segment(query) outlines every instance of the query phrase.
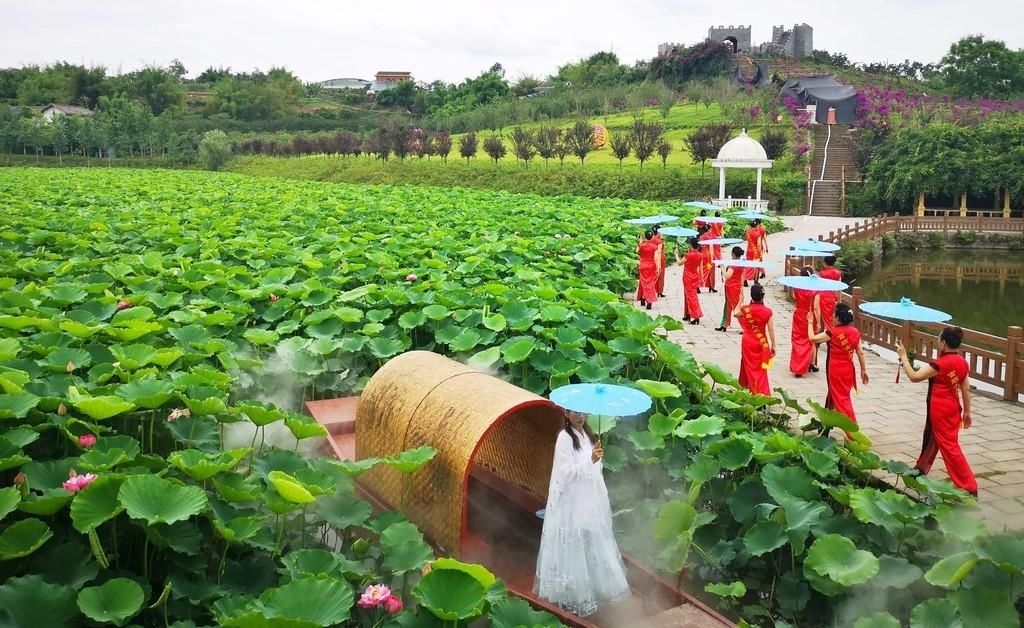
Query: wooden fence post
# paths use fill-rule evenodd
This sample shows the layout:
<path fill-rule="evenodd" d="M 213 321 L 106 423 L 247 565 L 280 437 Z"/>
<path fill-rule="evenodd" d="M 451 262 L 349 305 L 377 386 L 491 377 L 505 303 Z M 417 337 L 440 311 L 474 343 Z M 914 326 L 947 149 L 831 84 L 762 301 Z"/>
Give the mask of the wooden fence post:
<path fill-rule="evenodd" d="M 1009 326 L 1007 332 L 1006 363 L 1005 371 L 1004 392 L 1004 400 L 1015 401 L 1018 394 L 1017 385 L 1018 376 L 1016 362 L 1019 356 L 1018 347 L 1024 335 L 1024 329 L 1018 326 Z"/>
<path fill-rule="evenodd" d="M 908 352 L 913 352 L 916 356 L 916 347 L 912 347 L 912 324 L 908 321 L 902 321 L 901 338 L 901 342 Z"/>
<path fill-rule="evenodd" d="M 912 231 L 916 232 L 917 230 L 918 232 L 918 217 L 916 214 L 913 216 L 912 223 Z"/>
<path fill-rule="evenodd" d="M 859 307 L 863 297 L 863 288 L 860 286 L 855 286 L 852 290 L 852 310 L 857 329 L 863 332 L 863 324 L 859 315 Z"/>
<path fill-rule="evenodd" d="M 943 234 L 947 236 L 948 230 L 948 226 L 949 214 L 950 213 L 946 212 L 943 215 Z"/>
<path fill-rule="evenodd" d="M 977 224 L 978 222 L 977 231 L 981 233 L 984 229 L 983 220 L 983 214 L 979 212 L 977 218 Z"/>

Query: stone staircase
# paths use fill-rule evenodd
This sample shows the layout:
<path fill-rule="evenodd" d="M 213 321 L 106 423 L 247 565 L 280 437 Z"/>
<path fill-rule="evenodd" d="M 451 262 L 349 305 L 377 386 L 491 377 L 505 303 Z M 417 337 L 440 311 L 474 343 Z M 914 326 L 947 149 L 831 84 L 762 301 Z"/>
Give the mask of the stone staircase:
<path fill-rule="evenodd" d="M 860 175 L 856 168 L 855 151 L 851 127 L 847 125 L 834 125 L 816 124 L 814 128 L 813 160 L 810 174 L 811 180 L 808 204 L 810 215 L 831 216 L 842 215 L 841 197 L 842 193 L 841 181 L 844 175 L 847 182 L 860 180 Z"/>

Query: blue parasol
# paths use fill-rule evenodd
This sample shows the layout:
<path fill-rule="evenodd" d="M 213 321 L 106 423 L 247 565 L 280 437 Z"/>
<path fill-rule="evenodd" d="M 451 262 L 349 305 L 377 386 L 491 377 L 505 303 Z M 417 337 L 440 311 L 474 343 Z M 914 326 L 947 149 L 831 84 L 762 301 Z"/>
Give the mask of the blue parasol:
<path fill-rule="evenodd" d="M 833 252 L 823 251 L 795 250 L 786 251 L 786 257 L 821 257 L 821 258 L 833 255 Z"/>
<path fill-rule="evenodd" d="M 720 266 L 748 268 L 755 268 L 766 269 L 775 265 L 773 263 L 751 260 L 742 259 L 738 260 L 730 260 L 723 259 L 721 260 L 715 260 L 713 264 Z"/>
<path fill-rule="evenodd" d="M 701 246 L 726 246 L 743 242 L 743 240 L 738 238 L 713 238 L 700 241 Z"/>
<path fill-rule="evenodd" d="M 941 323 L 951 320 L 952 316 L 944 312 L 915 304 L 911 299 L 904 297 L 898 302 L 872 302 L 860 304 L 859 309 L 866 313 L 876 316 L 911 322 Z"/>
<path fill-rule="evenodd" d="M 761 219 L 764 220 L 771 218 L 768 214 L 753 212 L 738 212 L 729 216 L 729 218 L 735 218 L 747 220 Z"/>
<path fill-rule="evenodd" d="M 683 227 L 664 227 L 659 230 L 660 234 L 667 236 L 688 238 L 698 236 L 698 231 L 694 229 Z"/>
<path fill-rule="evenodd" d="M 639 225 L 650 225 L 668 222 L 677 221 L 679 217 L 663 214 L 625 220 L 627 223 Z"/>
<path fill-rule="evenodd" d="M 727 218 L 712 216 L 698 216 L 694 218 L 694 222 L 698 223 L 711 224 L 723 224 L 727 222 Z"/>
<path fill-rule="evenodd" d="M 792 248 L 800 250 L 827 252 L 836 252 L 842 248 L 838 245 L 833 243 L 810 239 L 801 240 L 791 243 Z"/>
<path fill-rule="evenodd" d="M 722 209 L 716 205 L 712 203 L 701 201 L 688 201 L 683 204 L 700 209 L 709 210 L 717 210 Z"/>
<path fill-rule="evenodd" d="M 609 384 L 570 384 L 558 388 L 552 391 L 549 397 L 552 402 L 565 409 L 578 413 L 608 416 L 631 416 L 638 415 L 650 409 L 652 404 L 651 397 L 643 391 L 625 386 Z"/>
<path fill-rule="evenodd" d="M 822 278 L 815 274 L 810 276 L 784 276 L 777 281 L 781 285 L 792 288 L 820 292 L 827 292 L 844 290 L 849 286 L 846 283 Z"/>

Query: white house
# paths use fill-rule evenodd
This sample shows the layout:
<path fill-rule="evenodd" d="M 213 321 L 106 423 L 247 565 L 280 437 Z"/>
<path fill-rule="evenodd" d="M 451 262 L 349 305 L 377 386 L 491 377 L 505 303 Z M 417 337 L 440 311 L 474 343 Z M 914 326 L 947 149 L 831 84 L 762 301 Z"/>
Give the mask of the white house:
<path fill-rule="evenodd" d="M 51 103 L 42 108 L 41 113 L 42 117 L 48 122 L 52 122 L 55 116 L 61 115 L 70 116 L 89 116 L 93 115 L 93 111 L 87 108 L 78 106 L 63 104 Z"/>
<path fill-rule="evenodd" d="M 768 159 L 765 150 L 759 142 L 746 134 L 744 129 L 741 134 L 725 143 L 720 150 L 716 159 L 712 160 L 712 166 L 719 168 L 719 197 L 713 200 L 713 204 L 727 209 L 733 207 L 746 207 L 753 210 L 768 210 L 768 200 L 761 200 L 762 182 L 762 173 L 764 169 L 771 169 L 773 161 Z M 730 168 L 739 168 L 756 169 L 756 199 L 735 199 L 726 195 L 726 171 Z"/>
<path fill-rule="evenodd" d="M 371 81 L 358 78 L 336 78 L 317 83 L 325 89 L 339 90 L 343 89 L 364 90 L 371 85 Z"/>

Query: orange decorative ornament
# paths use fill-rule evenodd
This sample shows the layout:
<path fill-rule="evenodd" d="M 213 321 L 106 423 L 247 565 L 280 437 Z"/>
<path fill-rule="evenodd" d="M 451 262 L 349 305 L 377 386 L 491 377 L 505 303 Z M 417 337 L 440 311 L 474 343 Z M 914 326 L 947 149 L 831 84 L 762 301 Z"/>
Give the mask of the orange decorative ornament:
<path fill-rule="evenodd" d="M 595 124 L 592 145 L 594 149 L 603 148 L 606 144 L 608 135 L 607 130 L 603 125 Z"/>

